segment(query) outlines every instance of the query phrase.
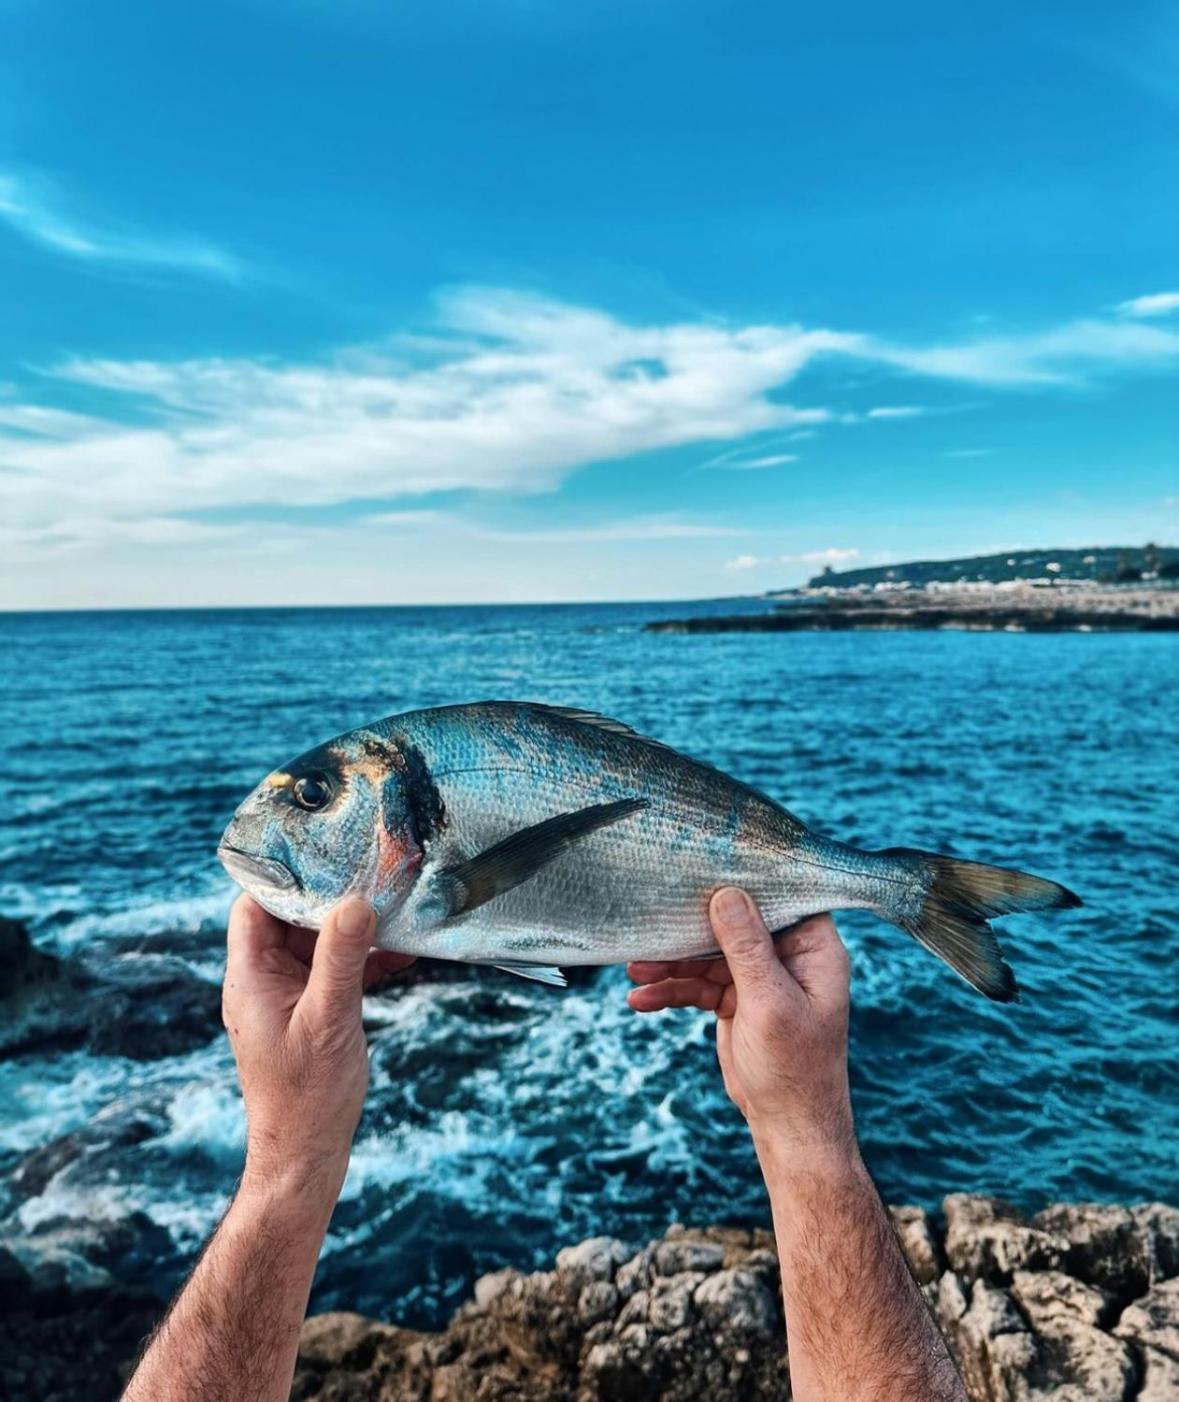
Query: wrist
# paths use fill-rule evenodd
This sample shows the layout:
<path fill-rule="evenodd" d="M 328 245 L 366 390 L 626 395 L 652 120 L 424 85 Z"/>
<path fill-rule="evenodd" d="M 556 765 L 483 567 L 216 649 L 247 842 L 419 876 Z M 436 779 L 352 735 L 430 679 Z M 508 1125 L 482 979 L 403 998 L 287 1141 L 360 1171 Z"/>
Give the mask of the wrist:
<path fill-rule="evenodd" d="M 770 1189 L 820 1182 L 834 1186 L 855 1182 L 868 1175 L 851 1124 L 838 1130 L 800 1134 L 795 1127 L 771 1120 L 759 1121 L 750 1119 L 750 1128 L 757 1156 Z"/>
<path fill-rule="evenodd" d="M 334 1208 L 345 1179 L 349 1158 L 348 1150 L 316 1154 L 299 1153 L 283 1155 L 276 1154 L 273 1146 L 248 1142 L 245 1162 L 237 1196 L 239 1200 L 265 1207 L 295 1210 L 312 1219 L 322 1218 L 325 1225 Z"/>

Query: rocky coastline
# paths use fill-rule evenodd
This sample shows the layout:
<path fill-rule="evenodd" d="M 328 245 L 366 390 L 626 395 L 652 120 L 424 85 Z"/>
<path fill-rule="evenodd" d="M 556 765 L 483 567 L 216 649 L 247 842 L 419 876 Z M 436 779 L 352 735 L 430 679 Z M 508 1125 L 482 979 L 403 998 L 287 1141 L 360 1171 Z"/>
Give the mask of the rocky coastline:
<path fill-rule="evenodd" d="M 718 1398 L 779 1400 L 790 1395 L 773 1236 L 763 1229 L 675 1226 L 638 1250 L 611 1238 L 596 1237 L 560 1251 L 552 1270 L 526 1274 L 508 1268 L 481 1278 L 444 1331 L 429 1334 L 347 1312 L 313 1316 L 304 1323 L 292 1402 L 602 1402 L 703 1402 Z M 890 1209 L 902 1248 L 962 1369 L 971 1402 L 1166 1402 L 1179 1396 L 1179 1209 L 1158 1203 L 1135 1206 L 1056 1204 L 1028 1218 L 994 1198 L 954 1194 L 937 1217 L 913 1206 Z M 73 1289 L 48 1265 L 31 1271 L 0 1247 L 0 1396 L 55 1402 L 112 1402 L 164 1302 L 99 1278 Z"/>
<path fill-rule="evenodd" d="M 328 1402 L 624 1402 L 657 1397 L 679 1402 L 718 1398 L 779 1399 L 789 1395 L 777 1265 L 772 1238 L 766 1230 L 707 1225 L 673 1228 L 647 1244 L 596 1237 L 560 1251 L 552 1270 L 527 1273 L 507 1268 L 482 1277 L 444 1330 L 431 1333 L 349 1313 L 320 1314 L 306 1321 L 292 1398 Z M 893 1223 L 911 1267 L 958 1359 L 974 1402 L 1158 1402 L 1179 1397 L 1179 1206 L 1056 1204 L 1029 1217 L 995 1199 L 953 1193 L 936 1214 L 913 1206 L 892 1208 Z M 141 1211 L 110 1219 L 75 1213 L 22 1222 L 20 1209 L 83 1161 L 98 1172 L 107 1155 L 160 1134 L 166 1110 L 148 1094 L 117 1099 L 76 1130 L 4 1160 L 0 1181 L 0 1396 L 55 1402 L 114 1402 L 140 1346 L 167 1302 L 135 1281 L 145 1260 L 184 1268 L 169 1234 Z M 127 942 L 99 967 L 37 951 L 18 922 L 0 921 L 7 989 L 0 996 L 0 1056 L 83 1047 L 133 1059 L 177 1054 L 220 1036 L 219 991 L 178 957 L 185 935 L 147 937 Z"/>
<path fill-rule="evenodd" d="M 821 588 L 800 590 L 780 600 L 772 611 L 657 620 L 646 624 L 645 631 L 656 633 L 784 633 L 804 631 L 868 631 L 937 630 L 1031 632 L 1179 632 L 1179 589 L 1107 587 L 1085 584 L 1061 584 L 1044 587 L 1027 584 L 970 584 L 961 586 Z"/>

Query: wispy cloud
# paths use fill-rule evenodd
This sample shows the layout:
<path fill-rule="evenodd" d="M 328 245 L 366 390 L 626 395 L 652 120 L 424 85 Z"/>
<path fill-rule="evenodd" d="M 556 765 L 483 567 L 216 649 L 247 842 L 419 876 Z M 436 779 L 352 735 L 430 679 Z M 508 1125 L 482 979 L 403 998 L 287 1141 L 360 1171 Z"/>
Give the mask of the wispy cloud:
<path fill-rule="evenodd" d="M 790 565 L 834 565 L 847 564 L 859 557 L 860 551 L 855 548 L 839 548 L 834 547 L 798 553 L 761 556 L 753 554 L 741 554 L 726 562 L 724 568 L 735 573 L 769 566 Z"/>
<path fill-rule="evenodd" d="M 0 219 L 25 239 L 67 257 L 88 262 L 173 270 L 237 281 L 246 271 L 243 262 L 211 244 L 187 238 L 158 236 L 92 223 L 66 213 L 45 180 L 0 171 Z"/>
<path fill-rule="evenodd" d="M 1179 292 L 1172 291 L 1145 295 L 1133 298 L 1118 304 L 1116 310 L 1124 315 L 1138 318 L 1162 316 L 1179 310 Z"/>
<path fill-rule="evenodd" d="M 979 458 L 991 455 L 994 450 L 989 448 L 963 448 L 945 451 L 944 457 L 955 459 Z"/>
<path fill-rule="evenodd" d="M 757 470 L 766 469 L 797 461 L 799 455 L 787 453 L 750 457 L 735 457 L 722 462 L 714 462 L 713 466 L 722 467 L 727 470 Z"/>
<path fill-rule="evenodd" d="M 788 403 L 789 386 L 819 357 L 902 369 L 911 374 L 1003 386 L 1050 386 L 1107 373 L 1179 365 L 1179 332 L 1135 320 L 1095 318 L 1032 334 L 907 348 L 860 334 L 787 325 L 728 326 L 710 322 L 636 326 L 600 311 L 509 291 L 467 288 L 439 299 L 436 324 L 423 335 L 394 337 L 382 347 L 347 350 L 324 362 L 282 365 L 242 359 L 73 361 L 43 372 L 46 401 L 0 397 L 0 515 L 12 531 L 50 532 L 72 522 L 119 523 L 191 518 L 354 504 L 353 511 L 438 493 L 551 493 L 583 466 L 670 448 L 706 445 L 717 453 L 705 465 L 767 470 L 792 460 L 784 440 L 817 424 L 839 425 L 843 417 L 824 405 Z M 601 525 L 551 539 L 653 539 L 727 533 L 727 528 L 670 517 Z M 914 417 L 915 404 L 864 409 L 859 420 Z"/>
<path fill-rule="evenodd" d="M 1179 364 L 1179 333 L 1129 320 L 1081 319 L 1041 332 L 924 347 L 906 347 L 875 341 L 862 348 L 865 356 L 922 375 L 996 386 L 1047 385 L 1075 382 L 1095 373 Z"/>

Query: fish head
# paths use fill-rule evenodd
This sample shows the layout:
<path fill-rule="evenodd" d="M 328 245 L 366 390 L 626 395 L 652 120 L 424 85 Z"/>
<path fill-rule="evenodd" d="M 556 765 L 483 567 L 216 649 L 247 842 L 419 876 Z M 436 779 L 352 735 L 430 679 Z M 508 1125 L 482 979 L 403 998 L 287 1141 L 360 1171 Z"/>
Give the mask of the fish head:
<path fill-rule="evenodd" d="M 294 924 L 319 929 L 329 909 L 345 896 L 359 896 L 372 903 L 380 919 L 401 904 L 415 879 L 424 855 L 407 800 L 407 761 L 399 746 L 368 731 L 355 731 L 312 749 L 267 776 L 240 805 L 222 836 L 217 854 L 233 879 L 271 913 Z"/>

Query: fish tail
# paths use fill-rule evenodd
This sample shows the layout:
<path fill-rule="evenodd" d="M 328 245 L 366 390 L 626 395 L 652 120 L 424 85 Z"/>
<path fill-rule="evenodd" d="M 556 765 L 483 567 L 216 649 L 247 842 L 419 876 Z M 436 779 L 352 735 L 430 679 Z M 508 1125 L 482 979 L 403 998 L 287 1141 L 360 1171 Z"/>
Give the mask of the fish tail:
<path fill-rule="evenodd" d="M 1080 898 L 1059 883 L 1022 872 L 914 849 L 896 848 L 874 854 L 902 866 L 910 879 L 887 882 L 887 893 L 876 908 L 879 915 L 906 930 L 988 998 L 1005 1003 L 1018 1000 L 1018 986 L 989 922 L 990 918 L 1018 912 L 1080 906 Z"/>

